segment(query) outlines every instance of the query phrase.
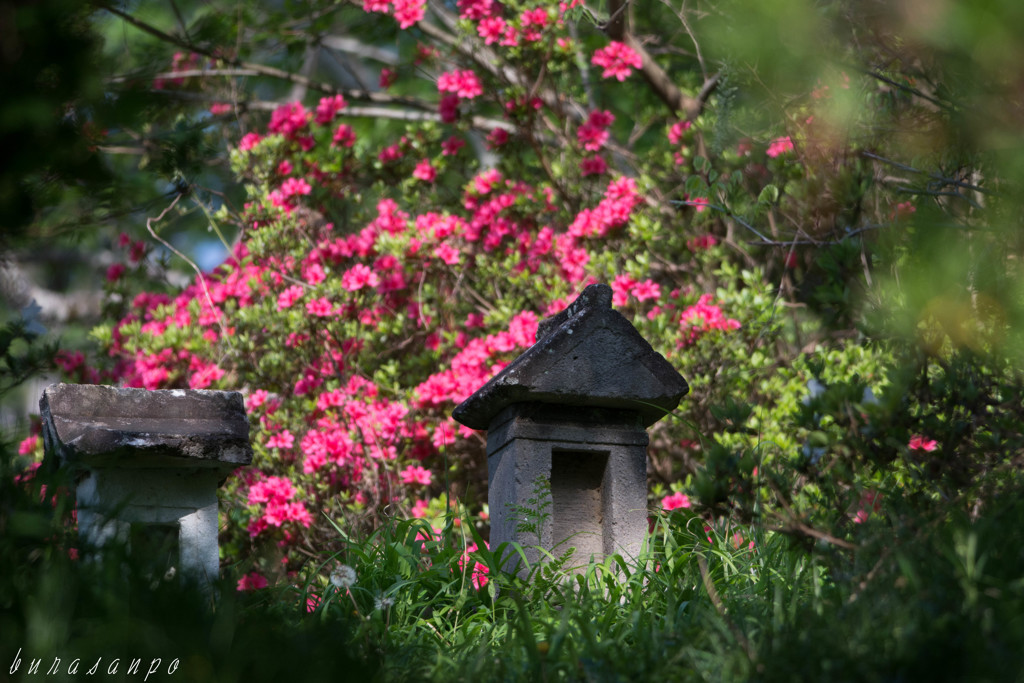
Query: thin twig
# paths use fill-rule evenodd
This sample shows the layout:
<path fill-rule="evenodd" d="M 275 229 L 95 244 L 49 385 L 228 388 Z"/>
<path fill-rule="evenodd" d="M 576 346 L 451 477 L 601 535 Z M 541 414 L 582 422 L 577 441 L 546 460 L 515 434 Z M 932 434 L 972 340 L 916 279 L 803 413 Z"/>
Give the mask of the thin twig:
<path fill-rule="evenodd" d="M 671 203 L 692 206 L 700 206 L 719 211 L 729 218 L 735 221 L 759 237 L 766 243 L 771 242 L 771 240 L 743 219 L 737 216 L 724 207 L 711 204 L 700 203 L 692 201 L 685 200 Z"/>
<path fill-rule="evenodd" d="M 874 70 L 867 70 L 863 72 L 871 77 L 886 83 L 892 86 L 926 100 L 945 110 L 951 110 L 952 106 L 932 96 L 926 94 L 917 89 L 894 80 Z"/>
<path fill-rule="evenodd" d="M 213 311 L 217 311 L 205 281 L 205 277 L 201 270 L 195 263 L 179 250 L 158 235 L 152 225 L 161 221 L 168 214 L 186 194 L 180 191 L 168 206 L 156 217 L 148 217 L 146 221 L 146 227 L 151 236 L 166 248 L 186 262 L 196 273 L 198 280 L 206 298 L 207 303 Z M 223 321 L 223 315 L 215 317 L 221 332 L 221 336 L 233 350 L 233 345 Z"/>
<path fill-rule="evenodd" d="M 942 183 L 985 194 L 995 196 L 995 192 L 979 186 L 935 173 L 930 173 L 913 167 L 878 155 L 867 151 L 861 151 L 860 155 L 864 157 L 878 161 L 906 171 L 921 175 L 926 175 L 932 179 Z"/>

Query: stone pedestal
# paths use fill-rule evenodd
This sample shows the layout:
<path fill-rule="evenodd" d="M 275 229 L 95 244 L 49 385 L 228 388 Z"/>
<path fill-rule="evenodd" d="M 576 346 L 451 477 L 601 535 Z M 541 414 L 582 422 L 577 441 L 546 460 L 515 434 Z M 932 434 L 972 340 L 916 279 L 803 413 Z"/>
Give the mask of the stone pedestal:
<path fill-rule="evenodd" d="M 565 311 L 541 323 L 537 343 L 453 411 L 453 418 L 470 427 L 488 430 L 489 503 L 491 520 L 491 548 L 512 540 L 526 547 L 530 563 L 543 559 L 541 549 L 557 557 L 574 547 L 573 565 L 582 566 L 616 553 L 634 559 L 640 551 L 647 528 L 646 448 L 649 442 L 646 428 L 675 408 L 689 385 L 639 334 L 623 316 L 611 308 L 611 289 L 604 285 L 592 285 Z"/>
<path fill-rule="evenodd" d="M 77 473 L 76 504 L 80 537 L 86 546 L 97 550 L 113 540 L 152 547 L 163 538 L 170 544 L 171 558 L 162 560 L 185 580 L 207 585 L 217 577 L 219 568 L 217 487 L 237 468 L 251 463 L 252 453 L 248 438 L 249 427 L 241 394 L 234 392 L 125 389 L 105 386 L 57 384 L 45 389 L 40 404 L 47 454 Z"/>

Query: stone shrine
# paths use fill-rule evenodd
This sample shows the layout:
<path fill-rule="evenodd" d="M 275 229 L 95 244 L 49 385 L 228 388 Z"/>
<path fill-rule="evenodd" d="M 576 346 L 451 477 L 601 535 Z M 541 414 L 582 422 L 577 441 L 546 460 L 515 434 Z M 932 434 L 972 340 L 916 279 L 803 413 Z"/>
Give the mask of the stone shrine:
<path fill-rule="evenodd" d="M 163 552 L 167 558 L 145 558 L 160 563 L 159 572 L 180 573 L 181 579 L 208 586 L 219 574 L 217 487 L 236 469 L 252 462 L 248 422 L 241 393 L 191 390 L 150 390 L 93 385 L 55 384 L 44 390 L 40 403 L 46 454 L 75 473 L 79 535 L 87 549 L 98 549 L 115 539 L 129 544 L 131 553 Z"/>
<path fill-rule="evenodd" d="M 495 550 L 502 542 L 515 541 L 524 546 L 531 565 L 540 559 L 539 547 L 557 557 L 575 547 L 571 565 L 583 566 L 616 553 L 628 558 L 638 557 L 647 529 L 647 428 L 675 409 L 690 387 L 670 363 L 650 346 L 628 320 L 612 308 L 612 291 L 606 284 L 589 285 L 567 309 L 539 324 L 536 343 L 455 409 L 452 417 L 468 427 L 488 430 L 487 443 L 491 528 L 490 547 Z M 530 521 L 528 510 L 535 510 L 538 490 L 548 497 L 541 504 L 543 514 Z M 522 528 L 536 520 L 537 534 Z"/>

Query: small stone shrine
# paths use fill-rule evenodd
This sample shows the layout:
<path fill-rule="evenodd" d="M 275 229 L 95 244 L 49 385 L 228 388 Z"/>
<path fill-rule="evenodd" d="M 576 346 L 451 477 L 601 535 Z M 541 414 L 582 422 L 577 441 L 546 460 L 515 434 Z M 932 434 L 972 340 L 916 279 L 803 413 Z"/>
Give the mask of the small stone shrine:
<path fill-rule="evenodd" d="M 76 477 L 76 504 L 79 534 L 86 548 L 97 549 L 115 539 L 129 544 L 129 552 L 146 555 L 159 573 L 208 586 L 219 574 L 217 487 L 237 468 L 252 463 L 248 422 L 241 393 L 194 390 L 150 390 L 93 385 L 55 384 L 45 390 L 40 401 L 46 457 L 56 457 L 61 466 L 71 468 Z"/>
<path fill-rule="evenodd" d="M 468 427 L 488 430 L 487 443 L 492 550 L 507 540 L 542 548 L 558 558 L 572 546 L 576 549 L 570 564 L 578 567 L 616 553 L 636 559 L 647 530 L 647 428 L 675 409 L 690 387 L 670 363 L 652 348 L 627 319 L 611 308 L 612 292 L 606 284 L 589 285 L 566 310 L 540 323 L 536 343 L 455 409 L 452 417 Z M 541 558 L 536 547 L 526 549 L 531 565 Z M 538 533 L 523 530 L 524 521 L 538 527 Z M 538 490 L 551 497 L 536 504 Z M 533 521 L 527 510 L 540 512 Z"/>

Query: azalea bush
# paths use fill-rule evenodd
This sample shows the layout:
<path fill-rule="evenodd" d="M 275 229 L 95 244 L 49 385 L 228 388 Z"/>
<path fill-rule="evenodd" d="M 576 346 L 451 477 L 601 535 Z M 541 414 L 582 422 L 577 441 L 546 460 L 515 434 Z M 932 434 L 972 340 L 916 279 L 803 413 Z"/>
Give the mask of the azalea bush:
<path fill-rule="evenodd" d="M 664 195 L 707 160 L 686 160 L 705 120 L 682 120 L 668 110 L 640 143 L 629 141 L 630 112 L 615 108 L 616 94 L 639 78 L 640 54 L 620 41 L 572 39 L 570 28 L 583 16 L 571 7 L 526 6 L 514 13 L 487 3 L 463 3 L 457 36 L 493 53 L 494 65 L 481 69 L 464 47 L 418 44 L 414 51 L 417 67 L 429 74 L 437 114 L 425 122 L 385 127 L 348 112 L 354 107 L 342 93 L 278 106 L 263 129 L 245 134 L 231 153 L 233 170 L 249 189 L 249 202 L 237 216 L 224 209 L 211 221 L 236 224 L 242 233 L 228 262 L 177 294 L 132 293 L 128 271 L 107 273 L 124 313 L 119 322 L 96 333 L 113 360 L 111 377 L 129 386 L 242 389 L 246 394 L 256 456 L 253 468 L 230 480 L 224 498 L 228 522 L 222 546 L 231 560 L 273 540 L 285 564 L 259 560 L 262 572 L 295 571 L 310 549 L 331 546 L 331 520 L 370 530 L 386 516 L 434 516 L 462 500 L 473 514 L 483 511 L 486 475 L 482 436 L 453 422 L 449 411 L 535 341 L 538 320 L 563 309 L 586 284 L 599 281 L 612 285 L 615 305 L 696 387 L 680 421 L 666 421 L 654 432 L 657 475 L 664 486 L 695 470 L 701 440 L 726 430 L 710 410 L 713 377 L 716 400 L 761 392 L 768 406 L 801 381 L 765 386 L 778 362 L 771 290 L 758 267 L 739 268 L 720 242 L 708 204 L 711 187 L 683 202 L 668 201 Z M 382 74 L 388 93 L 422 92 L 423 77 Z M 412 30 L 416 16 L 394 6 L 394 15 L 374 20 Z M 771 159 L 792 151 L 777 141 L 759 149 L 760 159 Z M 715 185 L 722 192 L 743 192 L 738 174 Z M 467 144 L 487 147 L 487 162 L 472 154 Z M 606 104 L 582 107 L 588 92 Z M 367 6 L 372 18 L 392 5 Z"/>

